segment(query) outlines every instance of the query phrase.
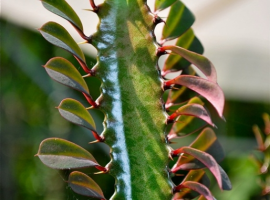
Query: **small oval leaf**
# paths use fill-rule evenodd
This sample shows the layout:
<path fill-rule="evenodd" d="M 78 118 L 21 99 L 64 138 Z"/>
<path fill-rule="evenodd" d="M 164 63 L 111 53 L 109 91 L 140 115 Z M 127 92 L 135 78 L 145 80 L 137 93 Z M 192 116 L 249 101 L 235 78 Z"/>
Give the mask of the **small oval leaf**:
<path fill-rule="evenodd" d="M 83 31 L 83 27 L 81 22 L 78 16 L 69 4 L 64 0 L 41 0 L 43 5 L 46 9 L 59 16 L 67 20 L 73 25 L 77 28 Z"/>
<path fill-rule="evenodd" d="M 201 105 L 191 103 L 193 104 L 189 104 L 182 106 L 178 109 L 172 114 L 168 117 L 168 120 L 173 120 L 177 117 L 181 115 L 193 116 L 199 118 L 203 120 L 212 126 L 215 126 L 212 121 L 210 115 L 206 109 Z"/>
<path fill-rule="evenodd" d="M 194 22 L 195 21 L 195 17 L 194 16 L 190 11 L 182 2 L 178 1 L 177 1 L 173 4 L 172 4 L 168 17 L 166 21 L 166 25 L 164 26 L 161 39 L 167 41 L 167 40 L 171 40 L 176 38 L 183 34 L 183 33 L 189 29 Z"/>
<path fill-rule="evenodd" d="M 70 87 L 84 93 L 89 94 L 89 90 L 87 85 L 85 81 L 82 77 L 78 70 L 74 67 L 72 63 L 65 59 L 60 57 L 56 57 L 51 59 L 46 63 L 44 67 L 50 77 L 56 81 L 62 84 Z"/>
<path fill-rule="evenodd" d="M 82 195 L 99 199 L 103 200 L 103 199 L 105 200 L 105 198 L 102 191 L 99 186 L 95 181 L 85 174 L 81 172 L 75 171 L 69 175 L 69 177 L 68 182 L 73 191 L 81 195 Z"/>
<path fill-rule="evenodd" d="M 202 54 L 204 50 L 202 45 L 200 41 L 199 41 L 197 37 L 196 38 L 192 29 L 190 29 L 187 31 L 178 38 L 176 43 L 175 46 L 178 46 L 193 52 L 195 52 L 199 54 Z M 188 66 L 192 64 L 181 56 L 180 55 L 170 54 L 166 60 L 162 69 L 162 74 L 166 74 L 168 73 L 177 71 L 182 70 L 188 67 Z"/>
<path fill-rule="evenodd" d="M 59 47 L 64 49 L 72 54 L 78 59 L 86 65 L 85 63 L 85 59 L 84 55 L 82 51 L 74 40 L 71 36 L 66 30 L 65 28 L 58 24 L 54 22 L 48 22 L 45 24 L 39 29 L 44 38 L 49 42 Z"/>
<path fill-rule="evenodd" d="M 191 63 L 195 65 L 207 78 L 209 80 L 215 83 L 217 82 L 217 74 L 215 68 L 211 62 L 205 57 L 199 54 L 188 50 L 181 47 L 175 46 L 164 46 L 160 48 L 163 52 L 165 50 L 169 50 L 173 53 L 177 54 L 181 56 Z"/>
<path fill-rule="evenodd" d="M 169 80 L 165 82 L 165 86 L 169 87 L 174 84 L 181 85 L 186 87 L 196 92 L 206 98 L 214 107 L 217 111 L 220 117 L 224 116 L 222 115 L 223 111 L 225 100 L 223 92 L 221 88 L 215 83 L 211 81 L 204 79 L 200 77 L 187 75 L 181 75 L 171 80 Z"/>
<path fill-rule="evenodd" d="M 92 117 L 85 107 L 78 101 L 70 98 L 65 98 L 67 99 L 62 100 L 59 106 L 58 105 L 58 109 L 62 117 L 73 123 L 84 127 L 92 131 L 95 131 L 96 133 L 96 126 L 94 121 Z"/>
<path fill-rule="evenodd" d="M 167 8 L 177 1 L 178 0 L 157 0 L 155 1 L 155 5 L 154 9 L 155 11 L 159 11 L 163 10 Z"/>
<path fill-rule="evenodd" d="M 99 166 L 99 165 L 95 159 L 88 151 L 77 145 L 73 143 L 63 139 L 57 138 L 49 138 L 44 140 L 43 140 L 40 145 L 39 150 L 37 155 L 44 164 L 52 168 L 57 169 L 71 169 L 88 167 L 92 167 Z"/>

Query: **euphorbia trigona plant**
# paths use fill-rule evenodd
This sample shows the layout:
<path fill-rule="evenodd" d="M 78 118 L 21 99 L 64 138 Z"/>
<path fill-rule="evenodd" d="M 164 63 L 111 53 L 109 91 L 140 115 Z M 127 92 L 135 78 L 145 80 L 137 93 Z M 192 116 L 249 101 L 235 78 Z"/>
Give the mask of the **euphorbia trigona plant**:
<path fill-rule="evenodd" d="M 96 33 L 90 36 L 84 34 L 83 25 L 74 10 L 63 0 L 41 0 L 45 8 L 69 21 L 85 41 L 95 47 L 98 52 L 96 65 L 92 68 L 87 63 L 81 50 L 66 30 L 60 25 L 54 22 L 48 22 L 39 29 L 41 33 L 47 41 L 71 53 L 76 59 L 86 74 L 82 76 L 79 72 L 69 61 L 61 57 L 56 57 L 49 60 L 44 67 L 51 78 L 82 93 L 90 105 L 86 107 L 76 100 L 70 98 L 62 100 L 58 108 L 61 115 L 66 119 L 87 129 L 92 132 L 97 142 L 105 142 L 111 149 L 111 161 L 105 166 L 100 166 L 92 155 L 80 146 L 66 140 L 58 138 L 51 138 L 44 140 L 41 144 L 37 155 L 45 165 L 55 169 L 69 169 L 73 170 L 86 167 L 94 167 L 104 173 L 108 173 L 115 178 L 115 192 L 111 199 L 153 199 L 158 200 L 175 199 L 190 199 L 199 196 L 200 200 L 205 199 L 210 200 L 215 199 L 208 188 L 207 179 L 204 169 L 208 169 L 215 177 L 220 188 L 224 190 L 231 189 L 231 184 L 225 172 L 217 163 L 224 157 L 223 152 L 211 127 L 215 126 L 211 119 L 210 114 L 204 106 L 204 101 L 210 102 L 221 118 L 223 116 L 224 98 L 223 92 L 217 83 L 217 75 L 214 67 L 208 59 L 201 55 L 203 48 L 190 27 L 194 21 L 194 17 L 181 1 L 175 0 L 156 0 L 154 8 L 151 12 L 145 0 L 108 0 L 97 6 L 94 1 L 90 0 L 92 11 L 96 13 L 100 20 Z M 71 188 L 79 194 L 105 200 L 102 190 L 90 177 L 80 171 L 73 171 L 69 176 L 68 182 Z M 171 149 L 170 144 L 173 139 L 188 134 L 187 126 L 191 126 L 194 132 L 200 133 L 190 146 L 183 146 L 176 149 Z M 84 78 L 99 77 L 102 82 L 102 96 L 95 101 L 92 97 Z M 101 134 L 97 132 L 95 123 L 87 109 L 99 109 L 105 114 L 104 130 Z M 170 179 L 180 170 L 187 171 L 180 184 L 176 184 Z M 158 23 L 165 23 L 160 41 L 156 39 L 154 29 Z M 159 16 L 159 12 L 170 7 L 168 17 L 164 21 Z M 164 54 L 169 54 L 163 66 L 158 66 L 158 61 Z M 178 70 L 181 74 L 168 80 L 167 75 Z M 204 77 L 197 76 L 193 69 L 194 65 L 202 73 Z M 192 125 L 196 118 L 205 124 L 198 126 Z M 169 161 L 174 157 L 179 157 L 170 169 Z M 167 45 L 166 41 L 176 39 L 176 45 Z M 167 95 L 163 94 L 168 89 Z"/>

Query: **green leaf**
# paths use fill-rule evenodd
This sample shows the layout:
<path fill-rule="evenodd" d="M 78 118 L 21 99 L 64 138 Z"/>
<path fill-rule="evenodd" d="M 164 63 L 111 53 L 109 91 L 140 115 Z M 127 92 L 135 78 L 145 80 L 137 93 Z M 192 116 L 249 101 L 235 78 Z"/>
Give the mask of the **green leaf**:
<path fill-rule="evenodd" d="M 73 191 L 81 195 L 82 195 L 99 199 L 105 199 L 105 198 L 102 191 L 99 186 L 95 181 L 85 174 L 81 172 L 75 171 L 69 175 L 69 177 L 68 182 Z"/>
<path fill-rule="evenodd" d="M 96 132 L 96 126 L 94 121 L 92 117 L 85 107 L 79 102 L 76 100 L 69 98 L 65 98 L 67 99 L 62 100 L 59 106 L 58 105 L 58 109 L 60 113 L 64 118 L 73 123 L 84 127 L 92 131 Z"/>
<path fill-rule="evenodd" d="M 57 138 L 49 138 L 44 140 L 43 140 L 40 145 L 39 150 L 37 155 L 44 164 L 52 168 L 57 169 L 71 169 L 89 167 L 94 167 L 99 166 L 99 165 L 95 159 L 88 151 L 77 145 L 73 143 L 63 139 Z"/>
<path fill-rule="evenodd" d="M 201 54 L 203 53 L 203 47 L 199 40 L 196 38 L 192 29 L 190 29 L 187 31 L 179 37 L 175 45 L 196 53 Z M 162 75 L 165 75 L 170 72 L 182 70 L 185 68 L 187 68 L 191 63 L 185 59 L 181 56 L 172 54 L 170 54 L 166 60 L 163 67 L 162 71 Z"/>
<path fill-rule="evenodd" d="M 204 79 L 200 77 L 187 75 L 181 75 L 173 79 L 169 80 L 165 82 L 165 87 L 169 87 L 174 84 L 181 85 L 186 87 L 196 92 L 206 98 L 214 107 L 217 111 L 220 117 L 221 117 L 223 116 L 223 112 L 225 100 L 224 94 L 221 88 L 215 83 L 211 81 Z"/>
<path fill-rule="evenodd" d="M 215 68 L 211 62 L 210 60 L 209 60 L 205 57 L 199 54 L 185 49 L 181 47 L 175 46 L 164 46 L 160 48 L 163 52 L 165 50 L 169 50 L 173 53 L 177 54 L 181 56 L 191 63 L 195 65 L 207 78 L 208 80 L 213 82 L 216 83 L 217 81 L 217 76 Z"/>
<path fill-rule="evenodd" d="M 160 11 L 167 8 L 177 1 L 178 0 L 156 0 L 155 3 L 155 5 L 154 10 L 156 11 Z"/>
<path fill-rule="evenodd" d="M 43 5 L 46 9 L 59 16 L 67 20 L 73 25 L 77 28 L 83 31 L 83 27 L 81 22 L 79 18 L 75 12 L 69 4 L 64 0 L 41 0 Z"/>
<path fill-rule="evenodd" d="M 183 33 L 189 29 L 194 22 L 195 21 L 195 17 L 194 16 L 190 11 L 182 2 L 178 1 L 176 1 L 171 7 L 170 12 L 166 21 L 166 24 L 163 29 L 162 36 L 161 40 L 171 40 L 176 38 L 183 34 Z"/>
<path fill-rule="evenodd" d="M 78 70 L 67 60 L 63 58 L 59 57 L 56 57 L 51 59 L 44 65 L 45 69 L 50 77 L 56 81 L 62 84 L 70 87 L 84 93 L 89 94 L 89 90 L 87 85 L 85 81 L 82 77 Z"/>
<path fill-rule="evenodd" d="M 73 39 L 69 33 L 67 32 L 65 28 L 58 24 L 54 22 L 48 22 L 45 24 L 39 29 L 44 38 L 49 42 L 55 45 L 64 49 L 72 54 L 78 59 L 85 64 L 85 59 L 84 55 L 82 51 L 77 44 Z"/>

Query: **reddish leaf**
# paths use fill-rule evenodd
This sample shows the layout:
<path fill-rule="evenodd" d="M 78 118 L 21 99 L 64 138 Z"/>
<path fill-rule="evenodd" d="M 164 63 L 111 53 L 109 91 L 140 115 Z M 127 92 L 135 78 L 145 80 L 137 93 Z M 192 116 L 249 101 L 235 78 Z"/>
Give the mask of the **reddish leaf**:
<path fill-rule="evenodd" d="M 189 104 L 182 106 L 178 109 L 171 115 L 166 119 L 169 121 L 173 120 L 177 117 L 181 115 L 183 115 L 194 116 L 203 120 L 209 124 L 213 126 L 215 126 L 212 121 L 210 116 L 206 109 L 201 105 L 197 104 Z"/>
<path fill-rule="evenodd" d="M 190 155 L 194 157 L 204 164 L 212 173 L 215 177 L 217 181 L 219 186 L 222 190 L 223 187 L 222 182 L 222 177 L 221 173 L 220 168 L 215 159 L 209 154 L 199 150 L 189 147 L 182 147 L 172 152 L 173 155 L 177 155 L 181 153 L 184 153 Z M 173 172 L 176 170 L 173 168 L 172 167 L 171 172 Z"/>
<path fill-rule="evenodd" d="M 191 63 L 193 64 L 200 69 L 200 70 L 207 78 L 209 80 L 216 83 L 217 81 L 217 76 L 215 68 L 211 62 L 205 57 L 201 55 L 191 51 L 185 49 L 181 47 L 175 46 L 164 46 L 159 48 L 161 49 L 159 50 L 164 51 L 169 50 L 173 53 L 177 54 L 181 56 Z"/>
<path fill-rule="evenodd" d="M 219 86 L 215 83 L 200 77 L 193 76 L 187 75 L 181 75 L 171 80 L 166 81 L 164 84 L 165 88 L 171 86 L 175 84 L 185 86 L 190 89 L 193 90 L 204 97 L 214 106 L 218 113 L 221 118 L 222 116 L 224 105 L 225 100 L 223 92 Z"/>
<path fill-rule="evenodd" d="M 189 181 L 185 181 L 187 182 L 184 182 L 179 185 L 175 188 L 177 191 L 183 188 L 188 188 L 197 192 L 204 196 L 207 200 L 215 200 L 215 199 L 212 195 L 208 188 L 202 184 L 201 184 L 197 182 Z M 179 198 L 173 198 L 173 200 L 177 200 Z"/>

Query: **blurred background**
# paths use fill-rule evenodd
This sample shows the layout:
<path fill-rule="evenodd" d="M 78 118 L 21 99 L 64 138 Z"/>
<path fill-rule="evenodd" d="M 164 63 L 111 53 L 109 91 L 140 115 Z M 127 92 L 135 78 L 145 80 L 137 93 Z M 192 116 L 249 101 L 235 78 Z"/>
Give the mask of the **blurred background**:
<path fill-rule="evenodd" d="M 63 119 L 55 108 L 63 98 L 68 97 L 76 98 L 87 105 L 81 95 L 51 80 L 42 67 L 52 56 L 62 56 L 72 61 L 75 66 L 79 68 L 77 62 L 66 52 L 51 45 L 42 38 L 37 29 L 48 21 L 56 21 L 66 27 L 77 42 L 83 41 L 67 22 L 45 10 L 38 0 L 1 0 L 1 44 L 0 48 L 1 62 L 1 119 L 0 162 L 1 168 L 0 197 L 4 200 L 31 199 L 46 200 L 61 200 L 90 199 L 78 196 L 70 190 L 65 182 L 68 172 L 62 172 L 50 169 L 43 165 L 35 155 L 42 140 L 49 137 L 61 137 L 72 141 L 91 151 L 101 165 L 105 165 L 109 161 L 108 150 L 105 145 L 99 144 L 88 145 L 86 141 L 93 141 L 92 135 L 82 128 L 74 126 Z M 210 59 L 217 68 L 219 85 L 223 88 L 226 98 L 226 103 L 224 115 L 228 122 L 216 121 L 218 127 L 216 133 L 226 153 L 226 157 L 221 164 L 231 179 L 233 186 L 233 190 L 228 192 L 221 192 L 213 186 L 215 197 L 220 200 L 254 200 L 259 199 L 261 189 L 259 185 L 258 168 L 252 157 L 257 146 L 252 129 L 253 123 L 263 128 L 262 113 L 270 113 L 270 0 L 203 0 L 199 1 L 191 0 L 182 1 L 192 10 L 197 19 L 193 27 L 197 36 L 203 44 L 205 51 L 204 55 Z M 87 35 L 94 33 L 98 18 L 90 12 L 81 10 L 90 8 L 88 1 L 81 1 L 79 5 L 76 0 L 68 0 L 72 7 L 76 10 L 84 25 Z M 114 180 L 106 175 L 99 175 L 97 181 L 108 198 L 113 192 Z M 95 49 L 85 45 L 81 46 L 87 55 L 87 61 L 91 67 L 95 64 Z M 99 96 L 99 80 L 92 78 L 87 80 L 92 94 L 95 98 Z M 101 123 L 103 119 L 103 115 L 95 110 L 91 112 Z M 98 125 L 98 131 L 102 133 L 102 124 Z"/>

